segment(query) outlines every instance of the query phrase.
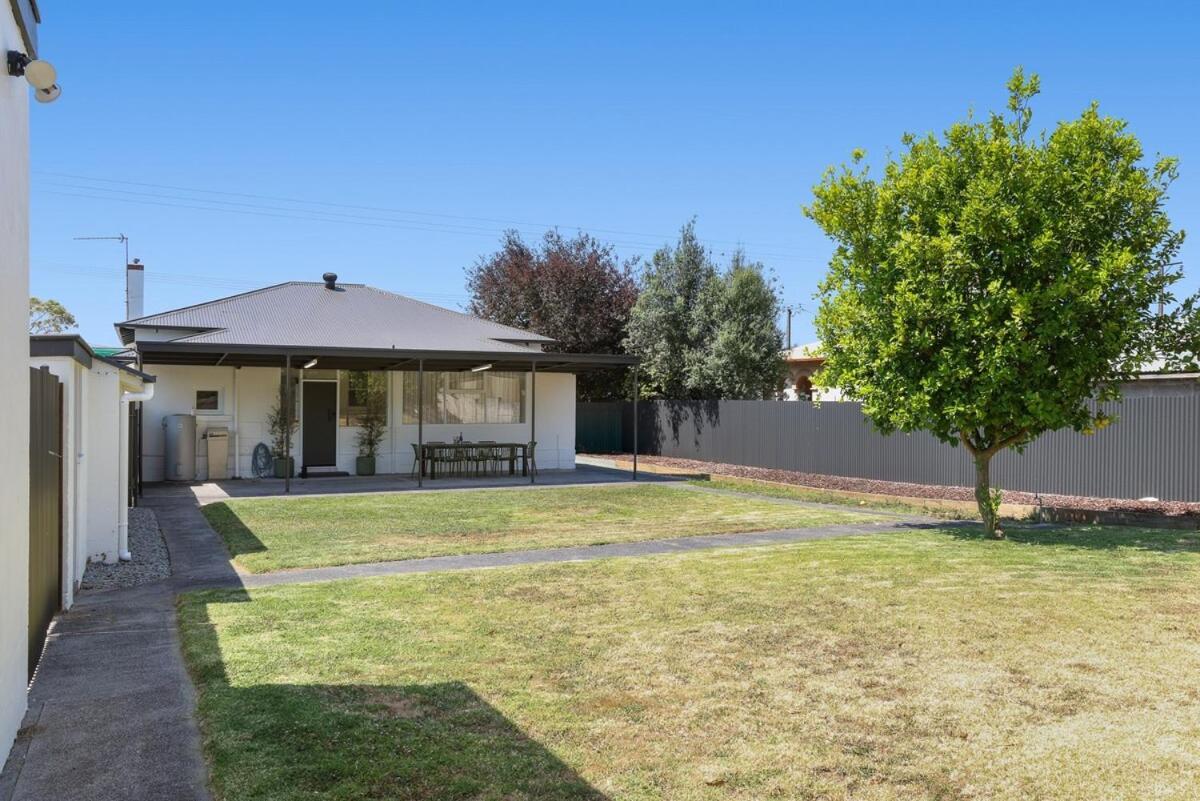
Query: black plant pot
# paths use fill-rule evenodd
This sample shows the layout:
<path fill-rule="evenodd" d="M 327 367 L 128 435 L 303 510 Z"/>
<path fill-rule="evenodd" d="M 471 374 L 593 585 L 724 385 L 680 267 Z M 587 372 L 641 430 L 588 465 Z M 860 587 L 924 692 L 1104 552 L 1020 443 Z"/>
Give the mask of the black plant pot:
<path fill-rule="evenodd" d="M 275 478 L 285 478 L 294 475 L 294 457 L 274 457 L 273 462 L 273 470 Z"/>
<path fill-rule="evenodd" d="M 360 456 L 356 458 L 356 474 L 360 476 L 371 476 L 375 475 L 376 469 L 376 457 L 370 456 Z"/>

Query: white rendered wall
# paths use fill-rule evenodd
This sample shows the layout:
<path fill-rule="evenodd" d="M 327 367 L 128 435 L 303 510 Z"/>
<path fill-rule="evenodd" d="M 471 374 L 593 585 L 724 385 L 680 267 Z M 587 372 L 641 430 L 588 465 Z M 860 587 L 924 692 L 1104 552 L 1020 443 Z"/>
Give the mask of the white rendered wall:
<path fill-rule="evenodd" d="M 0 70 L 0 281 L 5 289 L 0 294 L 0 348 L 7 358 L 0 359 L 0 472 L 0 510 L 0 546 L 5 556 L 0 562 L 0 754 L 6 756 L 26 708 L 28 609 L 29 465 L 29 370 L 28 360 L 29 234 L 29 191 L 28 84 Z M 0 4 L 0 52 L 24 49 L 9 3 Z"/>
<path fill-rule="evenodd" d="M 86 514 L 81 518 L 86 536 L 87 559 L 111 564 L 118 560 L 118 523 L 119 507 L 124 501 L 119 490 L 120 470 L 119 425 L 121 385 L 118 368 L 96 361 L 88 372 L 86 387 L 87 396 L 83 446 L 86 482 Z"/>
<path fill-rule="evenodd" d="M 234 368 L 161 365 L 148 365 L 146 369 L 157 377 L 155 397 L 144 404 L 143 477 L 146 482 L 163 480 L 164 447 L 161 420 L 168 414 L 193 414 L 196 389 L 214 389 L 222 392 L 222 408 L 220 414 L 197 414 L 197 479 L 207 478 L 207 458 L 204 433 L 210 425 L 230 428 L 230 476 L 233 472 L 233 404 Z M 575 465 L 575 375 L 545 372 L 537 376 L 537 461 L 540 469 L 573 469 Z M 252 449 L 260 442 L 270 444 L 266 420 L 277 394 L 281 371 L 277 368 L 237 368 L 238 468 L 242 477 L 251 478 Z M 402 373 L 393 371 L 389 385 L 389 428 L 380 446 L 377 459 L 378 473 L 407 473 L 412 469 L 413 457 L 411 443 L 417 443 L 417 425 L 397 425 L 402 418 Z M 532 396 L 526 389 L 526 423 L 514 424 L 459 425 L 425 425 L 425 440 L 450 440 L 461 433 L 466 440 L 529 441 Z M 353 475 L 357 454 L 357 427 L 337 427 L 337 468 Z M 297 471 L 302 465 L 302 430 L 292 439 Z"/>
<path fill-rule="evenodd" d="M 251 477 L 252 455 L 255 445 L 260 442 L 269 442 L 267 415 L 276 398 L 281 372 L 280 368 L 251 368 L 150 365 L 146 369 L 156 376 L 155 397 L 143 404 L 143 480 L 147 482 L 163 481 L 165 450 L 162 423 L 163 417 L 173 414 L 196 414 L 196 436 L 197 478 L 203 480 L 208 476 L 207 446 L 204 437 L 209 427 L 224 427 L 230 429 L 228 476 Z M 221 394 L 221 408 L 218 413 L 198 412 L 194 408 L 196 390 L 218 390 Z M 238 420 L 236 441 L 234 421 L 235 402 Z M 236 471 L 234 462 L 235 441 L 238 449 Z"/>
<path fill-rule="evenodd" d="M 64 580 L 63 605 L 69 609 L 89 559 L 111 563 L 118 560 L 118 528 L 120 504 L 124 502 L 119 489 L 120 476 L 127 466 L 120 461 L 119 434 L 121 409 L 120 398 L 122 391 L 141 391 L 141 382 L 111 365 L 95 360 L 90 370 L 69 357 L 31 358 L 31 367 L 45 366 L 63 382 L 64 408 L 64 505 L 63 512 L 64 550 L 63 572 Z"/>

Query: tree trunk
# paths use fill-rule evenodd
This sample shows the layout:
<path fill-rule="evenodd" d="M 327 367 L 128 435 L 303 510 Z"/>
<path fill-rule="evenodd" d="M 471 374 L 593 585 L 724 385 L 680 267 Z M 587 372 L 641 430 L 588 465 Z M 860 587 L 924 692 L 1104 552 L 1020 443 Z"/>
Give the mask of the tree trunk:
<path fill-rule="evenodd" d="M 976 479 L 975 496 L 983 523 L 986 535 L 993 539 L 1004 539 L 1004 533 L 999 524 L 998 504 L 993 508 L 990 487 L 990 462 L 993 454 L 989 452 L 975 453 Z"/>

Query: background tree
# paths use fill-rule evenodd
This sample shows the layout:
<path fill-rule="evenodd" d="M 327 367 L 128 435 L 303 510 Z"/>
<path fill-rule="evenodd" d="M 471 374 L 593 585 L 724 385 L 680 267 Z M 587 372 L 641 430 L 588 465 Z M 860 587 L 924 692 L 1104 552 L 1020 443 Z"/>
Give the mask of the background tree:
<path fill-rule="evenodd" d="M 1200 292 L 1185 299 L 1170 313 L 1161 320 L 1158 333 L 1158 349 L 1161 356 L 1163 370 L 1171 372 L 1200 372 Z"/>
<path fill-rule="evenodd" d="M 780 305 L 774 280 L 768 278 L 762 265 L 748 263 L 740 252 L 735 254 L 727 270 L 720 270 L 695 235 L 694 221 L 683 226 L 678 243 L 658 250 L 643 275 L 641 292 L 630 317 L 628 348 L 641 357 L 644 396 L 684 400 L 747 399 L 775 397 L 783 383 L 782 340 L 777 324 Z"/>
<path fill-rule="evenodd" d="M 531 330 L 557 340 L 554 350 L 571 353 L 623 353 L 626 324 L 637 294 L 632 261 L 620 262 L 610 247 L 583 233 L 573 238 L 564 238 L 556 231 L 548 231 L 537 246 L 527 245 L 516 230 L 505 232 L 500 250 L 483 258 L 465 272 L 471 299 L 468 306 L 469 313 L 503 324 Z M 581 400 L 609 400 L 627 396 L 623 372 L 604 370 L 578 376 L 577 393 Z"/>
<path fill-rule="evenodd" d="M 1141 146 L 1124 121 L 1100 115 L 1096 104 L 1048 134 L 1030 137 L 1031 100 L 1039 91 L 1038 77 L 1016 71 L 1009 83 L 1009 116 L 992 113 L 984 123 L 969 119 L 952 125 L 941 138 L 904 136 L 904 152 L 875 180 L 864 166 L 828 170 L 806 212 L 837 244 L 822 286 L 816 325 L 828 359 L 817 382 L 837 387 L 863 403 L 864 411 L 883 432 L 927 430 L 945 442 L 964 445 L 975 461 L 977 502 L 988 533 L 1002 538 L 997 518 L 1000 493 L 990 491 L 989 465 L 994 454 L 1008 447 L 1020 449 L 1045 431 L 1067 427 L 1087 434 L 1110 421 L 1088 401 L 1119 398 L 1119 385 L 1153 356 L 1154 303 L 1175 276 L 1166 270 L 1184 236 L 1173 230 L 1163 207 L 1177 164 L 1165 157 L 1146 167 Z"/>
<path fill-rule="evenodd" d="M 693 221 L 685 225 L 675 246 L 665 246 L 656 251 L 641 278 L 641 290 L 630 316 L 626 346 L 641 358 L 642 391 L 646 396 L 675 399 L 702 399 L 710 394 L 705 368 L 705 350 L 714 333 L 719 296 L 717 268 L 696 236 Z"/>
<path fill-rule="evenodd" d="M 764 399 L 777 397 L 782 390 L 785 376 L 785 365 L 780 356 L 783 345 L 782 337 L 777 325 L 781 307 L 774 280 L 768 276 L 760 263 L 748 263 L 739 251 L 734 256 L 728 271 L 713 283 L 717 290 L 716 324 L 706 353 L 704 365 L 707 383 L 716 390 L 719 398 Z"/>
<path fill-rule="evenodd" d="M 76 318 L 60 303 L 52 299 L 43 300 L 36 297 L 30 297 L 29 333 L 34 334 L 48 334 L 59 333 L 73 329 L 77 326 Z"/>

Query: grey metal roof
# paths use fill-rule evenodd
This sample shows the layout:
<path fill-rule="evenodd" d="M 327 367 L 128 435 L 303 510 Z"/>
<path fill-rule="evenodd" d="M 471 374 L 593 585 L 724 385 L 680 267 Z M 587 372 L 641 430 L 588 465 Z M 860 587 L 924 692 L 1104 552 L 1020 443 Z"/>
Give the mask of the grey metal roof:
<path fill-rule="evenodd" d="M 137 369 L 130 364 L 117 359 L 100 355 L 78 334 L 56 334 L 52 335 L 30 335 L 30 358 L 70 357 L 83 366 L 90 368 L 94 359 L 136 376 L 146 383 L 153 383 L 157 380 L 155 376 Z"/>
<path fill-rule="evenodd" d="M 509 327 L 365 285 L 339 283 L 333 291 L 320 282 L 288 282 L 212 301 L 117 323 L 117 328 L 125 344 L 137 339 L 136 328 L 178 329 L 179 337 L 170 337 L 173 342 L 201 345 L 231 344 L 288 347 L 460 351 L 474 352 L 491 351 L 526 353 L 554 340 L 535 333 Z"/>

